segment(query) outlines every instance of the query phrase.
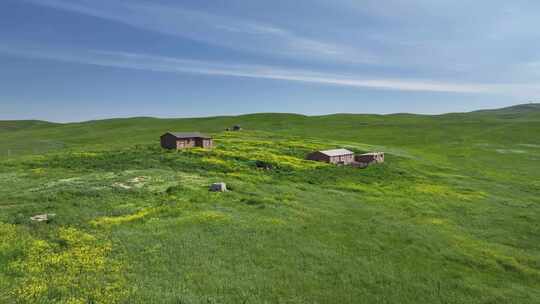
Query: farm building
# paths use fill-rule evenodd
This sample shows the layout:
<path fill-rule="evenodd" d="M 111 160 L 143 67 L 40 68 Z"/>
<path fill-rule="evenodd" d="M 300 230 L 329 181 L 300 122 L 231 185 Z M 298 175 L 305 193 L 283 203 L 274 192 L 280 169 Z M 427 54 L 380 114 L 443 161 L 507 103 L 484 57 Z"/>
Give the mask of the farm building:
<path fill-rule="evenodd" d="M 307 159 L 310 160 L 330 163 L 335 164 L 348 165 L 354 163 L 354 152 L 350 151 L 346 149 L 335 149 L 333 150 L 317 151 L 312 153 L 307 156 Z"/>
<path fill-rule="evenodd" d="M 384 152 L 373 152 L 371 153 L 367 153 L 355 156 L 355 161 L 361 163 L 367 164 L 380 163 L 384 163 Z"/>
<path fill-rule="evenodd" d="M 175 132 L 168 132 L 161 136 L 161 146 L 166 149 L 175 149 L 179 150 L 182 149 L 195 147 L 208 148 L 212 148 L 213 144 L 212 138 L 206 135 L 202 134 L 198 132 L 187 133 Z"/>

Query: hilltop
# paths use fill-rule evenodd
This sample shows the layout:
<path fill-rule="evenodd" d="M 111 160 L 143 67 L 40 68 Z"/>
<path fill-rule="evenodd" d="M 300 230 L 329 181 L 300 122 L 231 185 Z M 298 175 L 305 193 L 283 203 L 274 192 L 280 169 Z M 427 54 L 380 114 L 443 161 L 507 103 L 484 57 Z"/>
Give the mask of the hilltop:
<path fill-rule="evenodd" d="M 540 112 L 540 103 L 530 103 L 528 104 L 523 104 L 497 109 L 487 110 L 483 110 L 475 111 L 475 113 L 481 113 L 502 114 L 528 114 L 533 113 Z"/>
<path fill-rule="evenodd" d="M 433 116 L 408 114 L 392 115 L 339 114 L 313 117 L 291 114 L 256 114 L 239 116 L 180 119 L 161 119 L 144 117 L 59 124 L 40 122 L 0 122 L 0 205 L 0 302 L 10 303 L 318 303 L 538 303 L 540 279 L 540 182 L 540 119 L 537 106 L 524 105 L 507 109 Z M 309 151 L 344 147 L 355 152 L 386 151 L 386 163 L 364 169 L 336 166 L 304 160 Z M 163 151 L 159 146 L 159 136 L 167 131 L 202 131 L 213 135 L 216 147 L 210 150 Z M 210 193 L 209 184 L 224 181 L 231 191 L 224 193 Z M 34 223 L 29 217 L 39 214 L 55 214 L 48 223 Z M 225 127 L 242 124 L 242 132 L 224 132 Z M 257 160 L 271 164 L 271 170 L 257 169 Z"/>
<path fill-rule="evenodd" d="M 480 117 L 492 118 L 509 120 L 508 119 L 514 120 L 518 119 L 525 120 L 536 120 L 540 118 L 540 104 L 534 103 L 524 104 L 518 105 L 497 109 L 492 109 L 475 111 L 467 114 L 473 117 L 482 118 Z"/>
<path fill-rule="evenodd" d="M 329 137 L 345 140 L 360 136 L 366 141 L 376 142 L 383 145 L 387 143 L 409 145 L 417 145 L 424 135 L 423 128 L 432 128 L 445 127 L 438 131 L 432 129 L 429 136 L 438 136 L 433 140 L 440 141 L 449 133 L 467 132 L 466 137 L 474 137 L 476 132 L 484 133 L 482 126 L 498 125 L 501 120 L 515 122 L 517 127 L 523 126 L 518 120 L 526 122 L 540 120 L 539 104 L 525 104 L 502 109 L 478 111 L 467 113 L 436 115 L 398 114 L 382 115 L 358 114 L 336 114 L 320 116 L 309 116 L 294 114 L 268 113 L 200 118 L 174 119 L 163 119 L 148 117 L 142 117 L 100 120 L 63 124 L 38 121 L 0 121 L 0 131 L 18 131 L 6 133 L 0 140 L 0 159 L 6 156 L 9 150 L 12 156 L 38 153 L 71 147 L 81 147 L 97 146 L 104 148 L 145 143 L 156 139 L 166 131 L 186 131 L 197 130 L 211 133 L 223 131 L 227 127 L 240 123 L 247 129 L 259 130 L 291 135 Z M 404 136 L 392 136 L 406 130 Z M 507 134 L 521 134 L 525 133 L 512 131 Z M 507 125 L 499 132 L 503 134 Z M 393 128 L 396 133 L 387 132 Z M 413 137 L 412 141 L 407 137 Z"/>
<path fill-rule="evenodd" d="M 0 132 L 13 131 L 14 131 L 31 128 L 39 128 L 58 125 L 57 124 L 49 122 L 36 120 L 19 120 L 17 121 L 0 121 Z"/>

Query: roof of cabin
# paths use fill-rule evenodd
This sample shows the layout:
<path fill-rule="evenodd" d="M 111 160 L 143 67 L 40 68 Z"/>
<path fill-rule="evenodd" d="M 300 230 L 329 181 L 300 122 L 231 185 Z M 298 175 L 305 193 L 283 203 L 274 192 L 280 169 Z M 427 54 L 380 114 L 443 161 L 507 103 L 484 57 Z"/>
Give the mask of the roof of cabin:
<path fill-rule="evenodd" d="M 354 154 L 355 153 L 346 149 L 335 149 L 331 150 L 319 151 L 321 153 L 327 156 L 333 157 L 334 156 L 338 156 Z"/>
<path fill-rule="evenodd" d="M 168 132 L 164 134 L 170 134 L 177 138 L 178 139 L 197 138 L 211 139 L 211 137 L 206 135 L 199 132 Z"/>

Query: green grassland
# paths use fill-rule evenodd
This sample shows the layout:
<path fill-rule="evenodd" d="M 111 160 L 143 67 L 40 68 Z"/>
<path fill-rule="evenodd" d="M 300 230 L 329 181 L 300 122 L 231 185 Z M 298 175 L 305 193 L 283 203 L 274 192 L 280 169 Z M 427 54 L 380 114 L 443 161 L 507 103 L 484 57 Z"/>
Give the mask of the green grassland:
<path fill-rule="evenodd" d="M 343 114 L 315 117 L 287 114 L 266 114 L 190 119 L 129 118 L 62 124 L 33 121 L 0 122 L 0 303 L 540 303 L 540 106 L 525 105 L 500 110 L 430 116 L 404 114 L 386 115 L 359 115 Z M 338 167 L 304 160 L 305 155 L 316 149 L 344 147 L 357 152 L 386 151 L 386 163 L 364 169 Z M 159 136 L 166 131 L 196 131 L 212 133 L 217 147 L 211 150 L 165 151 L 159 147 Z M 209 184 L 226 181 L 231 191 L 224 193 L 208 192 Z M 56 214 L 49 223 L 32 222 L 29 217 L 42 213 Z M 274 170 L 257 170 L 256 161 L 272 163 Z M 222 131 L 233 124 L 241 124 L 246 130 L 239 132 Z"/>

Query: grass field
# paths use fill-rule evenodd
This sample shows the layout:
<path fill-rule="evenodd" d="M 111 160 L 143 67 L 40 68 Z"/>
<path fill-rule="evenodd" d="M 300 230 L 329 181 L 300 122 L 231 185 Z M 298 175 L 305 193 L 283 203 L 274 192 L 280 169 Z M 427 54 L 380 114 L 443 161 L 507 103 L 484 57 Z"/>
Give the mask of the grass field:
<path fill-rule="evenodd" d="M 63 124 L 30 121 L 0 122 L 0 303 L 540 303 L 540 106 L 532 104 L 498 110 L 435 116 L 400 114 L 380 116 L 343 114 L 315 117 L 286 114 L 263 114 L 193 119 L 130 118 Z M 315 149 L 345 147 L 357 152 L 386 151 L 386 164 L 362 169 L 332 166 L 303 160 L 305 155 Z M 166 131 L 196 131 L 212 133 L 217 146 L 214 150 L 165 151 L 159 148 L 159 136 Z M 225 193 L 209 193 L 209 184 L 224 180 L 232 190 Z M 32 222 L 29 217 L 42 213 L 56 214 L 49 223 Z M 258 170 L 254 163 L 259 160 L 274 164 L 274 170 Z M 223 133 L 222 129 L 240 123 L 245 131 Z"/>

